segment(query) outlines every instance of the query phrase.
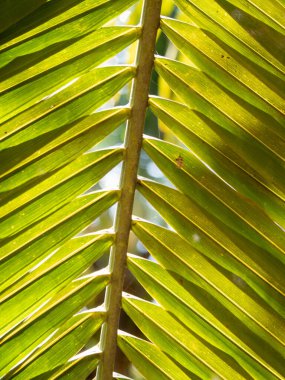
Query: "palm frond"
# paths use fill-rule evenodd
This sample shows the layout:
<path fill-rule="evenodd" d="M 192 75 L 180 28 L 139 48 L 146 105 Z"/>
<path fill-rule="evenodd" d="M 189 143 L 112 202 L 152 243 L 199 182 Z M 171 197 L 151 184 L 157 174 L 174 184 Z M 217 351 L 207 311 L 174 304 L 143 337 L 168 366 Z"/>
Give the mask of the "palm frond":
<path fill-rule="evenodd" d="M 145 0 L 136 4 L 135 0 L 90 0 L 4 1 L 0 19 L 0 85 L 1 101 L 0 158 L 1 320 L 0 377 L 4 379 L 85 379 L 95 376 L 97 380 L 130 378 L 114 371 L 118 347 L 145 379 L 284 379 L 285 325 L 284 293 L 285 253 L 284 217 L 285 87 L 285 33 L 283 0 L 262 1 L 258 0 L 169 0 L 162 5 L 171 17 L 161 16 L 162 0 Z M 162 172 L 163 184 L 151 177 L 139 176 L 140 158 L 144 156 Z M 151 120 L 149 112 L 167 129 L 167 134 L 158 138 L 144 134 L 145 122 Z M 96 218 L 99 222 L 115 203 L 117 208 L 112 227 L 89 232 Z M 146 220 L 135 212 L 134 199 L 139 194 L 143 209 L 155 209 L 162 219 Z M 120 186 L 104 186 L 103 178 L 122 162 Z M 146 295 L 125 293 L 124 278 L 129 271 Z M 155 53 L 158 34 L 177 53 L 176 57 L 161 56 Z M 138 42 L 136 56 L 132 63 L 122 64 L 113 58 L 119 54 L 125 59 L 125 52 L 134 42 Z M 150 84 L 157 78 L 168 89 L 169 99 L 150 94 Z M 141 12 L 139 26 L 117 25 L 116 21 L 127 9 L 136 20 Z M 120 325 L 121 308 L 136 327 L 137 335 Z M 147 252 L 144 258 L 129 243 L 134 235 Z M 124 143 L 120 146 L 119 127 L 126 124 Z"/>

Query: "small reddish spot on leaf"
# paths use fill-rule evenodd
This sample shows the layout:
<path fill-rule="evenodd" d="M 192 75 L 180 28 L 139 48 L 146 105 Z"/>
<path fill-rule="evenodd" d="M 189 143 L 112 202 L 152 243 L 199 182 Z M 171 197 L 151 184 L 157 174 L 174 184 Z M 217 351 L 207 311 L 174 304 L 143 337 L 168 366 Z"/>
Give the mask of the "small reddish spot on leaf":
<path fill-rule="evenodd" d="M 175 160 L 178 167 L 181 168 L 183 165 L 184 161 L 182 156 L 180 154 Z"/>

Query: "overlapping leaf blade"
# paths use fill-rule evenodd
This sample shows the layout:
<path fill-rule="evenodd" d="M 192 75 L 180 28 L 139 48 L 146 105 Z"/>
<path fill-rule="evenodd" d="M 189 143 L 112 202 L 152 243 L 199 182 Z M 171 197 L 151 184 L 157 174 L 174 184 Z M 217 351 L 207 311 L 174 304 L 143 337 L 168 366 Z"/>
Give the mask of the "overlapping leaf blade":
<path fill-rule="evenodd" d="M 223 0 L 215 2 L 208 0 L 202 3 L 197 0 L 175 0 L 175 2 L 182 11 L 193 21 L 212 35 L 216 35 L 221 41 L 230 46 L 252 62 L 252 68 L 256 69 L 255 64 L 280 78 L 284 78 L 284 64 L 277 59 L 267 50 L 268 46 L 262 46 L 267 41 L 262 41 L 262 38 L 256 39 L 255 33 L 250 33 L 250 28 L 244 28 L 239 17 L 233 17 L 236 13 L 241 18 L 247 14 L 242 11 L 240 7 L 231 7 L 227 1 Z M 278 1 L 274 1 L 271 6 L 277 10 L 280 5 Z M 270 34 L 271 43 L 273 43 L 273 34 Z M 270 76 L 264 78 L 265 82 Z M 262 22 L 261 27 L 264 25 Z"/>
<path fill-rule="evenodd" d="M 119 163 L 122 156 L 122 150 L 113 150 L 99 151 L 87 154 L 72 162 L 50 178 L 40 184 L 41 192 L 34 188 L 30 191 L 23 194 L 18 199 L 14 199 L 3 207 L 3 212 L 8 211 L 5 220 L 0 224 L 1 234 L 1 239 L 6 238 L 10 235 L 14 235 L 27 228 L 39 220 L 44 218 L 62 207 L 97 183 L 109 170 Z M 23 218 L 19 220 L 18 216 L 19 208 Z M 32 200 L 28 205 L 28 199 Z M 51 189 L 56 185 L 55 189 Z M 63 178 L 63 183 L 60 182 Z M 68 179 L 68 172 L 70 177 Z"/>
<path fill-rule="evenodd" d="M 177 362 L 188 370 L 193 371 L 196 375 L 201 377 L 219 375 L 223 373 L 233 374 L 238 378 L 243 378 L 244 374 L 240 375 L 235 367 L 231 366 L 214 352 L 210 345 L 199 338 L 189 329 L 187 329 L 168 313 L 160 307 L 151 303 L 131 297 L 124 297 L 123 304 L 125 310 L 132 318 L 146 336 L 150 339 L 163 351 L 169 355 L 172 359 Z"/>
<path fill-rule="evenodd" d="M 35 266 L 28 275 L 18 281 L 2 295 L 2 310 L 4 314 L 3 323 L 3 328 L 10 323 L 16 325 L 37 310 L 42 305 L 85 271 L 110 248 L 113 240 L 104 235 L 100 237 L 91 235 L 77 238 L 70 241 L 49 257 L 39 266 Z M 17 306 L 21 301 L 21 309 Z"/>
<path fill-rule="evenodd" d="M 155 72 L 166 82 L 180 102 L 150 96 L 149 108 L 169 131 L 176 144 L 144 137 L 143 149 L 176 189 L 140 178 L 136 188 L 171 227 L 167 229 L 135 218 L 131 229 L 152 256 L 150 261 L 132 255 L 128 255 L 128 268 L 152 298 L 153 303 L 125 293 L 122 303 L 125 311 L 149 341 L 118 331 L 118 346 L 147 379 L 205 379 L 217 377 L 223 379 L 284 379 L 284 371 L 284 263 L 285 246 L 284 227 L 284 154 L 285 148 L 284 55 L 285 37 L 283 0 L 275 0 L 265 3 L 261 0 L 174 0 L 184 15 L 183 22 L 162 18 L 161 29 L 178 49 L 178 59 L 155 57 Z M 130 160 L 128 145 L 94 152 L 87 152 L 133 115 L 134 110 L 127 106 L 100 111 L 95 111 L 114 96 L 142 70 L 145 62 L 136 62 L 139 67 L 127 66 L 96 67 L 138 39 L 145 27 L 104 26 L 107 21 L 123 13 L 136 0 L 104 0 L 36 1 L 31 3 L 4 1 L 10 7 L 1 14 L 0 40 L 1 120 L 0 142 L 1 210 L 0 233 L 2 240 L 1 287 L 4 321 L 1 325 L 3 343 L 0 349 L 1 376 L 6 379 L 13 378 L 70 379 L 87 378 L 104 358 L 96 347 L 76 355 L 105 321 L 108 326 L 108 309 L 81 310 L 108 286 L 115 286 L 112 268 L 93 273 L 90 265 L 107 253 L 113 243 L 120 244 L 111 231 L 76 236 L 105 211 L 126 195 L 118 189 L 85 193 L 122 160 Z M 113 377 L 120 379 L 125 377 L 114 372 Z M 183 63 L 178 60 L 184 54 Z"/>
<path fill-rule="evenodd" d="M 61 327 L 49 341 L 41 346 L 38 350 L 21 365 L 12 370 L 13 378 L 18 379 L 26 379 L 27 376 L 31 376 L 35 377 L 43 373 L 48 371 L 49 376 L 65 363 L 87 343 L 92 336 L 100 327 L 103 321 L 101 315 L 95 312 L 90 312 L 86 313 L 81 313 L 74 316 L 64 324 Z M 61 355 L 57 354 L 61 351 Z"/>
<path fill-rule="evenodd" d="M 75 378 L 87 362 L 86 376 L 97 367 L 99 355 L 83 354 L 80 359 L 73 356 L 83 348 L 105 320 L 105 312 L 92 310 L 76 314 L 105 289 L 109 281 L 108 270 L 93 273 L 90 266 L 108 252 L 113 242 L 113 235 L 108 231 L 75 237 L 120 198 L 120 192 L 116 190 L 90 192 L 91 188 L 124 158 L 124 149 L 120 147 L 93 152 L 87 152 L 128 119 L 129 107 L 114 108 L 98 112 L 95 111 L 111 98 L 134 77 L 136 68 L 128 66 L 117 66 L 101 68 L 96 67 L 137 40 L 140 34 L 141 27 L 101 27 L 133 4 L 133 0 L 115 0 L 75 1 L 35 2 L 31 4 L 10 2 L 2 15 L 9 14 L 1 26 L 1 67 L 0 71 L 1 83 L 1 206 L 1 297 L 3 314 L 1 356 L 1 377 L 6 378 L 54 378 L 66 376 Z"/>
<path fill-rule="evenodd" d="M 283 124 L 282 111 L 284 111 L 283 99 L 268 86 L 264 83 L 260 77 L 254 75 L 247 67 L 243 65 L 219 45 L 219 43 L 212 39 L 201 29 L 192 25 L 169 19 L 163 19 L 162 24 L 162 29 L 175 44 L 180 51 L 184 54 L 202 70 L 210 76 L 228 89 L 249 102 L 256 107 L 269 113 Z M 280 87 L 280 91 L 284 90 Z"/>
<path fill-rule="evenodd" d="M 225 223 L 225 225 L 230 227 L 262 248 L 266 249 L 284 263 L 284 236 L 281 228 L 276 225 L 272 219 L 267 216 L 259 206 L 243 196 L 234 188 L 212 170 L 209 162 L 208 166 L 194 154 L 174 145 L 153 139 L 145 140 L 144 145 L 145 149 L 176 186 L 187 196 L 194 199 L 201 207 L 206 208 L 205 200 L 207 199 L 207 208 L 211 214 Z M 188 188 L 191 183 L 191 190 Z M 218 210 L 222 210 L 219 214 Z"/>
<path fill-rule="evenodd" d="M 5 203 L 15 198 L 17 199 L 25 193 L 32 192 L 34 187 L 40 182 L 46 183 L 61 169 L 72 161 L 78 159 L 79 156 L 95 144 L 101 141 L 107 134 L 112 132 L 120 123 L 124 122 L 129 112 L 124 109 L 116 109 L 97 113 L 78 120 L 74 125 L 65 125 L 62 131 L 51 132 L 51 139 L 48 138 L 47 144 L 43 146 L 42 138 L 39 138 L 38 144 L 33 140 L 26 146 L 22 156 L 27 157 L 26 161 L 31 160 L 30 164 L 26 163 L 22 168 L 23 163 L 18 161 L 18 151 L 21 151 L 22 146 L 10 149 L 17 154 L 9 155 L 3 150 L 4 170 L 11 165 L 4 158 L 11 157 L 12 164 L 17 165 L 17 169 L 13 171 L 2 179 L 2 183 L 1 202 Z M 36 188 L 34 192 L 34 197 L 37 191 L 41 191 Z M 35 151 L 35 147 L 41 148 Z M 41 170 L 44 164 L 45 170 Z M 8 147 L 7 152 L 11 151 Z"/>
<path fill-rule="evenodd" d="M 89 374 L 93 372 L 99 362 L 100 358 L 100 352 L 92 352 L 86 351 L 73 357 L 72 357 L 66 365 L 52 376 L 51 375 L 51 379 L 66 379 L 70 380 L 72 379 L 76 380 L 81 376 L 87 378 Z"/>
<path fill-rule="evenodd" d="M 173 362 L 154 345 L 141 339 L 126 334 L 121 332 L 118 338 L 118 344 L 124 351 L 128 357 L 146 378 L 154 378 L 163 380 L 170 379 L 175 379 L 179 376 L 180 380 L 189 379 L 178 366 Z"/>
<path fill-rule="evenodd" d="M 198 101 L 211 110 L 212 108 L 220 114 L 236 124 L 242 129 L 252 136 L 275 155 L 284 161 L 284 128 L 272 118 L 252 106 L 241 98 L 229 92 L 224 88 L 213 81 L 209 80 L 207 76 L 199 70 L 188 65 L 183 64 L 179 62 L 159 57 L 156 61 L 156 67 L 159 73 L 163 78 L 181 98 L 185 104 L 191 107 L 193 102 L 191 94 L 198 96 Z M 266 125 L 273 125 L 269 131 Z"/>
<path fill-rule="evenodd" d="M 153 161 L 181 192 L 144 180 L 139 181 L 138 189 L 178 234 L 136 220 L 132 228 L 148 251 L 165 269 L 141 259 L 129 257 L 129 268 L 156 301 L 191 328 L 197 325 L 196 333 L 237 360 L 247 374 L 241 372 L 243 378 L 251 377 L 282 378 L 284 371 L 279 362 L 283 361 L 284 343 L 278 331 L 284 327 L 284 230 L 278 226 L 284 226 L 284 191 L 282 181 L 284 170 L 284 102 L 281 83 L 285 80 L 281 72 L 283 55 L 278 53 L 277 45 L 283 41 L 280 34 L 275 46 L 268 49 L 266 38 L 285 31 L 276 20 L 278 5 L 267 8 L 265 13 L 256 12 L 255 17 L 259 19 L 252 26 L 253 30 L 263 21 L 264 46 L 247 34 L 246 23 L 259 6 L 250 3 L 248 10 L 243 1 L 240 8 L 249 14 L 240 13 L 240 26 L 236 14 L 229 13 L 239 2 L 200 2 L 180 0 L 175 3 L 198 25 L 183 23 L 168 19 L 162 19 L 162 30 L 191 61 L 191 66 L 158 57 L 155 66 L 158 73 L 168 84 L 183 104 L 157 98 L 151 98 L 150 107 L 161 120 L 190 150 L 153 139 L 145 139 L 144 148 Z M 132 317 L 146 335 L 159 344 L 154 335 L 155 328 L 141 324 L 138 314 L 133 313 Z M 237 288 L 245 294 L 237 297 L 236 301 L 224 302 L 218 293 L 226 289 L 227 284 L 236 288 L 225 292 L 227 300 L 235 297 Z M 188 298 L 195 314 L 179 311 Z M 266 328 L 262 321 L 266 323 L 275 319 L 279 320 L 279 327 L 274 333 L 269 323 Z M 197 320 L 197 313 L 213 326 L 213 330 Z M 261 78 L 256 65 L 263 66 L 267 71 L 265 78 Z M 183 286 L 184 296 L 176 302 L 180 282 Z M 241 323 L 238 330 L 234 327 L 237 314 Z M 260 345 L 272 346 L 268 351 L 260 350 Z M 224 335 L 215 342 L 217 330 Z M 224 361 L 231 364 L 231 359 L 220 354 Z M 264 156 L 268 157 L 269 166 L 264 166 Z M 229 377 L 228 369 L 219 376 Z M 258 163 L 256 154 L 263 158 Z M 207 302 L 201 302 L 207 293 Z M 272 81 L 268 80 L 273 75 L 277 77 Z M 234 328 L 230 331 L 224 329 L 229 326 Z M 224 22 L 224 10 L 228 11 Z M 260 312 L 252 316 L 260 306 Z M 230 24 L 230 17 L 236 20 Z M 228 214 L 230 208 L 235 214 Z M 272 27 L 276 32 L 269 33 Z M 222 204 L 215 203 L 218 198 Z M 236 307 L 243 307 L 237 312 Z M 248 329 L 251 324 L 250 335 Z"/>
<path fill-rule="evenodd" d="M 160 98 L 153 98 L 150 101 L 151 109 L 163 122 L 165 126 L 171 125 L 171 129 L 182 142 L 205 162 L 208 161 L 214 171 L 240 192 L 257 202 L 262 202 L 264 207 L 269 215 L 280 224 L 284 224 L 283 211 L 284 205 L 282 201 L 268 192 L 267 189 L 284 200 L 284 187 L 282 174 L 284 169 L 282 163 L 274 158 L 263 149 L 252 141 L 244 138 L 240 140 L 241 136 L 235 135 L 231 135 L 229 130 L 223 130 L 223 128 L 201 114 L 180 103 Z M 248 147 L 247 151 L 248 155 L 244 155 L 245 147 Z M 263 160 L 266 160 L 266 166 L 264 165 Z M 242 171 L 246 172 L 249 176 L 245 175 Z M 269 197 L 270 203 L 266 201 Z M 259 182 L 264 186 L 259 186 Z M 253 177 L 254 181 L 250 178 Z M 247 184 L 242 186 L 243 183 Z"/>
<path fill-rule="evenodd" d="M 219 274 L 207 259 L 184 240 L 173 232 L 149 223 L 139 221 L 134 224 L 133 229 L 155 259 L 161 264 L 163 268 L 154 263 L 134 257 L 129 257 L 129 268 L 155 300 L 186 325 L 218 348 L 232 356 L 246 368 L 250 368 L 250 373 L 263 373 L 263 377 L 271 375 L 255 362 L 257 361 L 267 368 L 270 361 L 264 353 L 264 347 L 260 350 L 260 342 L 257 343 L 253 329 L 249 330 L 251 323 L 239 317 L 239 327 L 235 326 L 233 322 L 239 312 L 225 312 L 226 308 L 221 299 L 215 305 L 215 310 L 205 303 L 201 303 L 204 293 L 195 292 L 195 286 L 193 282 L 196 278 L 200 289 L 207 287 L 206 283 L 211 283 Z M 279 356 L 279 361 L 274 359 L 271 364 L 270 371 L 274 372 L 274 367 L 281 361 Z M 191 282 L 188 290 L 183 287 L 186 277 Z M 279 355 L 275 351 L 275 357 Z M 209 287 L 208 291 L 213 294 Z"/>
<path fill-rule="evenodd" d="M 6 92 L 2 96 L 2 104 L 5 109 L 2 120 L 13 117 L 21 111 L 23 111 L 36 102 L 40 101 L 69 83 L 77 79 L 83 73 L 92 69 L 105 60 L 121 50 L 123 46 L 127 46 L 138 37 L 139 30 L 135 28 L 114 27 L 104 28 L 94 32 L 78 42 L 58 53 L 59 57 L 49 57 L 51 67 L 49 67 L 47 62 L 44 68 L 40 63 L 38 70 L 42 69 L 46 70 L 42 73 L 36 71 L 37 67 L 32 67 L 34 73 L 25 71 L 26 79 L 21 72 L 22 78 L 12 77 L 5 85 L 13 87 L 13 83 L 17 84 L 16 88 L 9 91 L 4 87 L 5 83 L 2 83 L 3 90 L 1 90 Z M 26 98 L 25 93 L 29 93 L 29 102 Z M 19 82 L 24 82 L 20 87 Z"/>
<path fill-rule="evenodd" d="M 129 269 L 154 299 L 175 318 L 208 342 L 212 355 L 220 348 L 218 356 L 243 378 L 284 378 L 284 369 L 280 363 L 284 361 L 284 340 L 279 333 L 284 326 L 284 191 L 282 182 L 284 177 L 284 58 L 280 49 L 284 44 L 284 28 L 278 15 L 281 6 L 276 1 L 262 11 L 260 2 L 228 1 L 204 2 L 179 0 L 175 2 L 193 22 L 183 23 L 169 19 L 162 19 L 161 28 L 188 60 L 187 64 L 159 57 L 155 61 L 155 69 L 179 99 L 179 103 L 154 97 L 149 100 L 151 109 L 167 128 L 177 136 L 185 146 L 169 144 L 155 139 L 145 138 L 143 149 L 178 190 L 173 189 L 142 179 L 137 188 L 175 231 L 169 231 L 148 223 L 135 220 L 132 229 L 158 264 L 130 256 Z M 173 341 L 171 354 L 167 349 L 167 339 L 159 342 L 157 327 L 141 321 L 141 315 L 128 304 L 133 303 L 138 307 L 141 301 L 129 301 L 127 296 L 124 306 L 135 322 L 149 339 L 170 355 L 179 347 Z M 221 366 L 218 375 L 222 378 L 237 377 Z M 194 362 L 188 368 L 201 378 L 210 376 L 198 371 Z M 271 323 L 276 317 L 280 327 L 273 333 Z M 147 320 L 150 306 L 140 310 Z M 169 314 L 159 318 L 163 326 Z M 263 40 L 253 32 L 262 30 Z M 174 322 L 166 330 L 171 336 Z M 269 47 L 269 39 L 278 36 Z M 232 359 L 237 361 L 240 367 L 233 364 Z M 204 353 L 197 356 L 202 361 Z M 179 299 L 180 287 L 183 294 Z M 212 361 L 207 357 L 208 364 Z"/>
<path fill-rule="evenodd" d="M 86 277 L 78 279 L 62 290 L 47 302 L 35 313 L 18 326 L 15 326 L 14 330 L 10 330 L 3 339 L 3 343 L 1 347 L 2 352 L 8 354 L 2 355 L 1 366 L 2 374 L 9 374 L 9 370 L 21 363 L 24 358 L 33 354 L 34 350 L 41 346 L 47 338 L 47 342 L 53 337 L 58 328 L 62 326 L 67 321 L 77 312 L 85 306 L 92 298 L 100 293 L 105 287 L 110 277 L 106 274 L 94 274 Z"/>

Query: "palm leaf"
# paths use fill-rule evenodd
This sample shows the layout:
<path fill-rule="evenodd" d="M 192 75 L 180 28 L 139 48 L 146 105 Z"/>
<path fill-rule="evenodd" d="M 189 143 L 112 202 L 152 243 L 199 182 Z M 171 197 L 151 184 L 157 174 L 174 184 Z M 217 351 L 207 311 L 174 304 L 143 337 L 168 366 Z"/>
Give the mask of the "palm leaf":
<path fill-rule="evenodd" d="M 100 0 L 38 1 L 2 1 L 0 45 L 1 108 L 0 153 L 1 324 L 0 375 L 3 379 L 86 379 L 96 376 L 97 380 L 130 378 L 116 372 L 116 352 L 119 348 L 145 379 L 284 379 L 285 326 L 284 292 L 285 242 L 284 227 L 285 77 L 284 54 L 285 40 L 284 3 L 280 0 L 265 3 L 259 0 L 168 0 L 163 7 L 173 17 L 162 17 L 161 0 L 146 0 L 135 6 L 136 0 Z M 160 138 L 143 135 L 147 109 L 169 132 Z M 162 171 L 162 182 L 138 175 L 141 154 Z M 175 46 L 177 57 L 155 55 L 156 37 L 161 33 L 167 44 Z M 125 293 L 124 279 L 128 270 L 144 290 L 145 296 Z M 122 162 L 119 187 L 104 187 L 104 176 Z M 124 50 L 136 41 L 138 46 L 134 64 L 118 64 L 114 56 L 126 57 Z M 150 84 L 156 77 L 173 99 L 150 95 Z M 117 209 L 112 228 L 100 230 L 105 213 L 117 202 Z M 141 216 L 132 216 L 136 209 L 134 199 L 138 195 L 146 216 L 152 214 L 150 204 L 160 216 L 145 220 Z M 136 327 L 137 335 L 120 328 L 121 307 Z M 140 257 L 130 242 L 130 231 L 145 248 L 149 258 Z M 141 14 L 139 26 L 120 25 L 128 8 L 134 21 Z M 120 127 L 126 123 L 124 142 L 120 147 Z M 97 217 L 99 229 L 92 233 L 92 224 Z M 124 87 L 132 88 L 125 106 L 126 91 Z"/>

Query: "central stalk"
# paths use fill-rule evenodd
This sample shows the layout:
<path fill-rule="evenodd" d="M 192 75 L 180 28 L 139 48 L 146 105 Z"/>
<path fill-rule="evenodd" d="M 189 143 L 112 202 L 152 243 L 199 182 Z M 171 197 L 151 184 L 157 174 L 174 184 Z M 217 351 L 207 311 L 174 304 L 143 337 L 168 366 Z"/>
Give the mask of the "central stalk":
<path fill-rule="evenodd" d="M 161 7 L 162 0 L 145 0 L 141 20 L 142 32 L 139 43 L 136 62 L 137 68 L 137 74 L 134 80 L 131 95 L 131 115 L 128 121 L 127 126 L 125 140 L 125 154 L 120 185 L 121 189 L 121 197 L 118 206 L 115 223 L 115 243 L 111 250 L 109 265 L 111 273 L 111 281 L 107 288 L 105 298 L 105 305 L 107 312 L 107 319 L 102 328 L 101 339 L 102 358 L 97 371 L 96 380 L 112 380 L 117 344 L 117 333 L 119 324 L 123 286 L 128 246 L 129 236 L 131 228 L 133 204 L 137 180 L 137 174 L 142 143 L 146 112 L 148 105 L 149 89 L 153 65 L 157 31 L 159 27 Z"/>

